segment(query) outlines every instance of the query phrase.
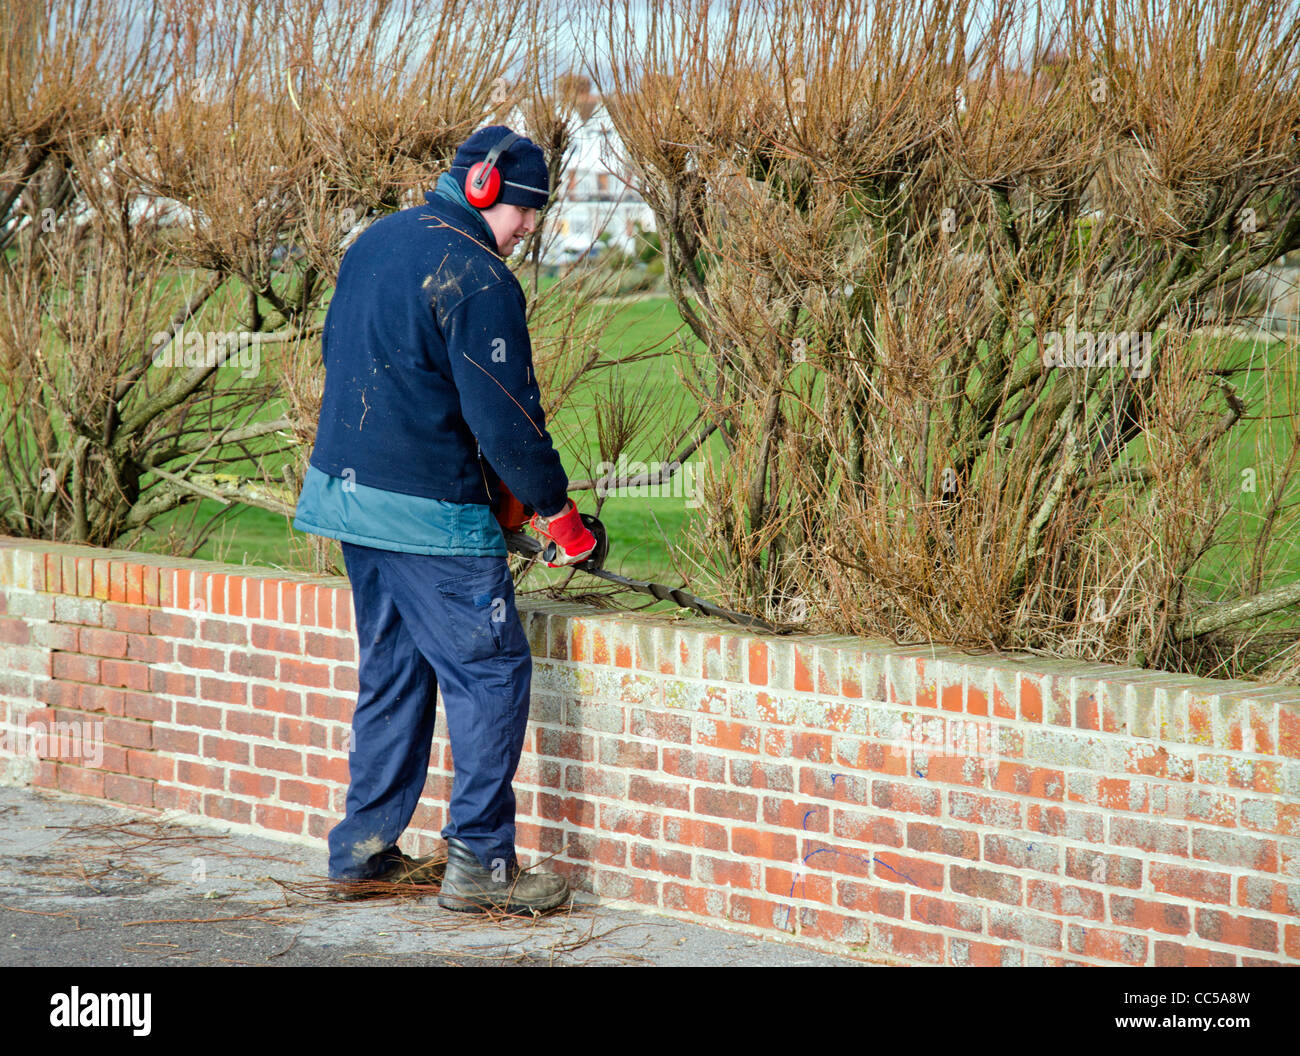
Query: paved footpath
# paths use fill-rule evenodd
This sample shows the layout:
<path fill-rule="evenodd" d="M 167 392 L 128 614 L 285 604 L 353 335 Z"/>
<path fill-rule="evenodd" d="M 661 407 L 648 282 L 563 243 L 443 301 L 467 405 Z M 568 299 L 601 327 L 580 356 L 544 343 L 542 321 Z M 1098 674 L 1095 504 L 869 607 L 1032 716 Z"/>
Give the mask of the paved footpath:
<path fill-rule="evenodd" d="M 184 823 L 123 806 L 27 789 L 0 787 L 0 965 L 9 966 L 440 966 L 705 965 L 768 966 L 869 966 L 866 962 L 809 949 L 789 941 L 761 939 L 646 913 L 614 909 L 586 899 L 573 903 L 564 913 L 534 920 L 512 918 L 500 921 L 443 911 L 432 898 L 342 903 L 332 898 L 323 875 L 324 849 L 232 832 L 215 824 Z"/>

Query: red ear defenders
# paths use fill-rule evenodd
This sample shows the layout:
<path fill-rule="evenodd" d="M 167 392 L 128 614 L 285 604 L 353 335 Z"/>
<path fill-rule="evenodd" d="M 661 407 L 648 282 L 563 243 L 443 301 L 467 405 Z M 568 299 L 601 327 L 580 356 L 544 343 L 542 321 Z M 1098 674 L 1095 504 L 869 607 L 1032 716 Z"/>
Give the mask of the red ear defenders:
<path fill-rule="evenodd" d="M 496 166 L 498 159 L 520 137 L 518 133 L 511 132 L 502 138 L 489 152 L 484 160 L 475 164 L 469 168 L 464 187 L 466 198 L 473 207 L 480 209 L 487 209 L 497 201 L 500 193 L 502 181 L 501 175 Z"/>

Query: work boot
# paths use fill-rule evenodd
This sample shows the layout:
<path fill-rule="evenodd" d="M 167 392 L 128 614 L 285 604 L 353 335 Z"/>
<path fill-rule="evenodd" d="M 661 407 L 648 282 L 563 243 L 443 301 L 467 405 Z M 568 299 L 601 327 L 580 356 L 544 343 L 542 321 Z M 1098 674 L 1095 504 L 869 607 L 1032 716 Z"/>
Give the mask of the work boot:
<path fill-rule="evenodd" d="M 390 863 L 373 877 L 357 880 L 337 881 L 337 898 L 347 901 L 389 896 L 393 894 L 387 885 L 408 885 L 412 887 L 430 887 L 430 890 L 420 894 L 432 894 L 432 888 L 441 883 L 445 866 L 445 859 L 435 856 L 431 856 L 415 859 L 396 849 L 385 858 Z"/>
<path fill-rule="evenodd" d="M 558 875 L 547 873 L 528 873 L 519 869 L 517 862 L 504 863 L 494 870 L 483 866 L 475 854 L 460 840 L 452 838 L 447 840 L 448 854 L 445 874 L 438 900 L 440 907 L 459 912 L 484 912 L 493 911 L 509 914 L 540 914 L 557 908 L 567 901 L 569 893 L 567 881 Z"/>

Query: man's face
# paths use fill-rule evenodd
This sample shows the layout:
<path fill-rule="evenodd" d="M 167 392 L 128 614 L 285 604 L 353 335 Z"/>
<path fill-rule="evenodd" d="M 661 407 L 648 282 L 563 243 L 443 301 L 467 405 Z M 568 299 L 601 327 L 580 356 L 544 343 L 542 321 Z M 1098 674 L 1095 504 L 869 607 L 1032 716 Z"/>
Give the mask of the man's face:
<path fill-rule="evenodd" d="M 496 237 L 498 254 L 504 259 L 509 257 L 523 240 L 536 229 L 537 210 L 504 203 L 498 203 L 481 212 Z"/>

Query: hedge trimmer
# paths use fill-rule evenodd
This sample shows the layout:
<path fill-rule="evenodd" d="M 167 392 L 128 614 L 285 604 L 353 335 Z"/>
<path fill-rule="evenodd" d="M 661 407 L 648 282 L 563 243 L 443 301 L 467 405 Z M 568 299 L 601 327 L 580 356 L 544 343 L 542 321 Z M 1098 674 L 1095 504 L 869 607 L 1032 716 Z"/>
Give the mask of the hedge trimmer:
<path fill-rule="evenodd" d="M 670 601 L 679 606 L 704 616 L 721 619 L 746 628 L 774 633 L 788 633 L 792 628 L 778 626 L 760 618 L 726 609 L 694 595 L 681 588 L 673 588 L 657 583 L 635 580 L 607 570 L 603 566 L 608 554 L 608 537 L 602 522 L 592 514 L 581 513 L 581 520 L 597 541 L 596 549 L 584 560 L 569 567 L 648 595 L 662 601 Z M 504 519 L 499 509 L 497 513 L 509 551 L 548 562 L 554 558 L 555 543 L 545 543 L 522 531 L 523 517 L 517 513 Z M 519 503 L 511 495 L 507 502 Z"/>

